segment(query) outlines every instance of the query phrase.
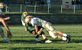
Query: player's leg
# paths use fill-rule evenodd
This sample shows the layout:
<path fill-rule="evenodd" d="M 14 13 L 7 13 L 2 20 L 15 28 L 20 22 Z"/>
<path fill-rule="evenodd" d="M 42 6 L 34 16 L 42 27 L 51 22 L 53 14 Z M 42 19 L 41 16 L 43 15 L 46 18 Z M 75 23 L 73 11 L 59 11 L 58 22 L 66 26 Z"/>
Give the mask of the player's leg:
<path fill-rule="evenodd" d="M 34 31 L 31 33 L 35 35 L 35 38 L 36 42 L 40 42 L 41 41 L 40 38 L 40 34 L 42 37 L 44 42 L 47 43 L 51 43 L 53 41 L 47 40 L 49 39 L 45 36 L 44 32 L 42 32 L 38 34 Z"/>
<path fill-rule="evenodd" d="M 54 33 L 57 33 L 53 30 L 55 30 L 53 26 L 49 23 L 46 23 L 44 27 L 49 33 L 50 36 L 55 39 L 57 36 L 56 37 Z"/>
<path fill-rule="evenodd" d="M 3 39 L 3 42 L 9 42 L 9 40 L 5 34 L 4 33 L 2 28 L 0 28 L 0 35 Z"/>
<path fill-rule="evenodd" d="M 54 33 L 56 32 L 48 31 L 50 36 L 54 39 L 58 38 L 56 37 L 58 36 Z"/>
<path fill-rule="evenodd" d="M 65 33 L 58 31 L 57 30 L 57 35 L 60 36 L 61 36 L 62 40 L 63 40 L 69 43 L 71 39 L 70 35 L 68 35 Z"/>
<path fill-rule="evenodd" d="M 24 27 L 25 31 L 27 31 L 27 29 L 23 20 L 21 20 L 22 24 Z"/>
<path fill-rule="evenodd" d="M 56 31 L 52 25 L 48 23 L 45 25 L 46 30 L 48 30 L 50 36 L 55 39 L 56 38 L 59 36 L 63 37 L 62 38 L 62 40 L 64 40 L 68 42 L 70 41 L 70 36 L 62 32 L 58 31 Z"/>
<path fill-rule="evenodd" d="M 45 43 L 51 43 L 53 41 L 51 41 L 46 37 L 44 31 L 43 33 L 43 28 L 41 31 L 40 30 L 42 27 L 40 26 L 38 26 L 38 32 L 39 30 L 41 32 L 37 33 L 39 35 L 41 35 Z"/>
<path fill-rule="evenodd" d="M 42 31 L 40 35 L 41 35 L 45 43 L 51 43 L 52 41 L 47 38 L 43 31 Z"/>
<path fill-rule="evenodd" d="M 71 38 L 70 40 L 70 35 L 68 35 L 62 32 L 58 31 L 53 31 L 55 32 L 49 31 L 49 35 L 53 38 L 55 39 L 56 38 L 61 37 L 62 40 L 68 42 L 70 42 Z"/>
<path fill-rule="evenodd" d="M 34 30 L 29 33 L 32 33 L 34 36 L 35 34 L 35 40 L 36 42 L 40 42 L 40 38 L 39 40 L 40 35 L 35 32 L 35 30 Z"/>
<path fill-rule="evenodd" d="M 49 30 L 49 35 L 50 33 L 51 37 L 55 39 L 56 38 L 59 36 L 61 37 L 61 39 L 67 42 L 70 42 L 71 38 L 70 39 L 70 35 L 68 35 L 65 33 L 58 31 L 54 30 L 56 31 L 52 32 L 54 31 L 50 32 Z M 53 35 L 53 33 L 54 33 L 54 34 Z"/>

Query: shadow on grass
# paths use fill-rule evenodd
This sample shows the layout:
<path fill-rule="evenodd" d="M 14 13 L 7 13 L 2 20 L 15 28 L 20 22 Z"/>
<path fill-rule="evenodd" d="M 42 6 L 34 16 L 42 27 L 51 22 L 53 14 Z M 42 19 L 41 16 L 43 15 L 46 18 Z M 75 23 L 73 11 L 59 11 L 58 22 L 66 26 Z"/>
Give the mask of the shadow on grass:
<path fill-rule="evenodd" d="M 82 36 L 71 36 L 74 38 L 71 39 L 71 43 L 82 43 Z"/>
<path fill-rule="evenodd" d="M 13 36 L 13 38 L 34 38 L 36 36 Z"/>
<path fill-rule="evenodd" d="M 34 36 L 15 36 L 12 38 L 21 38 L 21 39 L 17 39 L 11 40 L 11 43 L 27 43 L 32 44 L 35 43 L 33 44 L 38 43 L 44 43 L 44 41 L 36 42 L 34 38 L 33 40 Z M 73 36 L 70 38 L 72 38 L 70 43 L 82 43 L 82 36 Z M 65 43 L 61 40 L 56 40 L 52 39 L 52 42 L 55 43 Z M 27 38 L 27 41 L 26 39 L 22 39 L 23 38 Z M 1 40 L 0 43 L 3 43 Z M 31 39 L 28 38 L 33 38 Z M 77 39 L 76 40 L 76 38 L 77 38 Z"/>
<path fill-rule="evenodd" d="M 33 44 L 40 43 L 44 43 L 40 41 L 38 42 L 35 41 L 35 40 L 11 40 L 11 43 L 24 43 Z"/>
<path fill-rule="evenodd" d="M 43 41 L 37 42 L 34 40 L 13 40 L 10 42 L 15 43 L 27 43 L 31 44 L 40 43 L 46 43 Z M 82 39 L 73 39 L 68 43 L 82 43 Z M 67 42 L 60 40 L 52 40 L 52 43 L 67 43 Z"/>
<path fill-rule="evenodd" d="M 71 43 L 82 43 L 82 39 L 73 39 L 72 38 Z"/>
<path fill-rule="evenodd" d="M 62 50 L 64 49 L 54 48 L 49 47 L 51 48 L 47 47 L 21 47 L 17 48 L 11 48 L 8 50 Z"/>

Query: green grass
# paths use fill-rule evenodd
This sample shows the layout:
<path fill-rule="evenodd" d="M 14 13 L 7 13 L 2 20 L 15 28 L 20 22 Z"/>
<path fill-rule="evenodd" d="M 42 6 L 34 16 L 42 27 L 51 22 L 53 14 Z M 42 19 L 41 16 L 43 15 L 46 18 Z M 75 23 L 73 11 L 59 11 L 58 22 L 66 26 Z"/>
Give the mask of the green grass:
<path fill-rule="evenodd" d="M 34 38 L 35 37 L 31 34 L 23 30 L 25 29 L 21 26 L 10 26 L 11 31 L 13 34 L 13 38 L 12 36 L 11 42 L 7 43 L 3 43 L 1 40 L 3 39 L 0 38 L 1 39 L 0 42 L 0 50 L 82 50 L 82 25 L 55 25 L 55 28 L 58 30 L 60 30 L 66 33 L 71 35 L 72 41 L 69 43 L 64 43 L 63 41 L 59 40 L 55 39 L 57 40 L 52 39 L 45 30 L 44 30 L 49 39 L 51 39 L 53 42 L 49 44 L 41 43 L 35 43 Z"/>

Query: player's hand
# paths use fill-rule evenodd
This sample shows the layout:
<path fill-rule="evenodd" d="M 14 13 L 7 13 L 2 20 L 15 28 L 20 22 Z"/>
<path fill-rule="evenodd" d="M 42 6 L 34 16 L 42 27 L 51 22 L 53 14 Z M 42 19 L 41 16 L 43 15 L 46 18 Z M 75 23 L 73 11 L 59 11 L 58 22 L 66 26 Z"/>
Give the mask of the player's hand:
<path fill-rule="evenodd" d="M 8 17 L 4 18 L 4 20 L 9 20 L 10 18 L 11 17 Z"/>
<path fill-rule="evenodd" d="M 12 33 L 9 31 L 7 31 L 7 36 L 8 38 L 12 38 Z"/>
<path fill-rule="evenodd" d="M 39 35 L 42 33 L 40 31 L 36 33 Z"/>

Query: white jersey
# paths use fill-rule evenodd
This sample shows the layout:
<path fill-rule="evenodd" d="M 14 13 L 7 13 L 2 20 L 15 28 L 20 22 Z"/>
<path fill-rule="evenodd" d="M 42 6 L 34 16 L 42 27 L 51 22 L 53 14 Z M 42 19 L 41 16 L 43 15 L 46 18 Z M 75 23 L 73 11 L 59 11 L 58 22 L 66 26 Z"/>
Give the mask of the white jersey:
<path fill-rule="evenodd" d="M 39 18 L 34 17 L 34 19 L 33 17 L 30 23 L 33 25 L 31 26 L 37 25 L 38 26 L 42 26 L 43 28 L 43 24 L 44 25 L 46 21 Z"/>

